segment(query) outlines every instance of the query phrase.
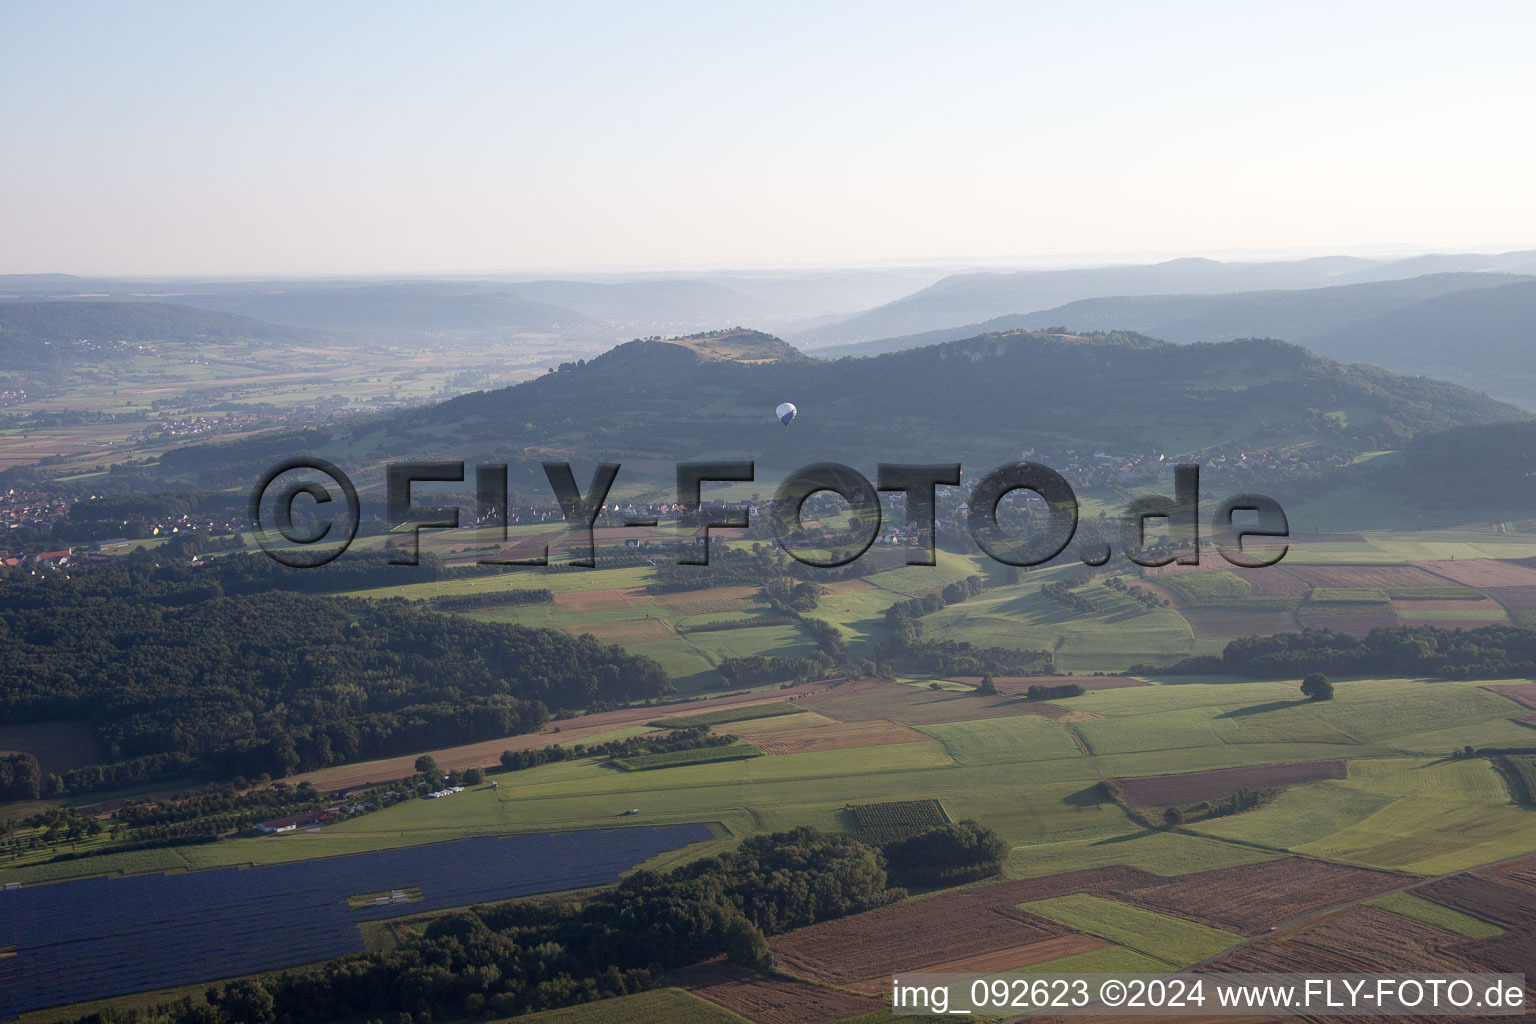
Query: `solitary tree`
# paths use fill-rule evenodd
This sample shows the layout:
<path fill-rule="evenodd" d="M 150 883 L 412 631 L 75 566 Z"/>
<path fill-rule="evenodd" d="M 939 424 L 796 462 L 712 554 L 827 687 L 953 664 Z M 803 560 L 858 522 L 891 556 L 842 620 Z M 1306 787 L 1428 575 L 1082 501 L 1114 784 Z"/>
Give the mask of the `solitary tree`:
<path fill-rule="evenodd" d="M 1171 827 L 1183 824 L 1185 819 L 1183 813 L 1178 807 L 1170 806 L 1164 812 L 1164 821 L 1166 825 Z"/>
<path fill-rule="evenodd" d="M 437 771 L 437 766 L 434 758 L 430 755 L 424 754 L 417 758 L 414 764 L 415 772 L 423 774 Z"/>
<path fill-rule="evenodd" d="M 1334 691 L 1331 681 L 1327 676 L 1321 673 L 1311 673 L 1306 676 L 1301 685 L 1301 693 L 1310 700 L 1319 701 L 1332 699 Z"/>
<path fill-rule="evenodd" d="M 995 684 L 992 674 L 985 674 L 978 687 L 977 692 L 982 695 L 997 695 L 998 691 Z"/>

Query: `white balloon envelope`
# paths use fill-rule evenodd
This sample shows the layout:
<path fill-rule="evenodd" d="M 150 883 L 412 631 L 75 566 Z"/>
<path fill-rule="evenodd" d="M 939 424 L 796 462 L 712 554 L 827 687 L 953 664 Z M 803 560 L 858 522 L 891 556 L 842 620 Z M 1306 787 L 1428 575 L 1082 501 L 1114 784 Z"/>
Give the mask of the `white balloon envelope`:
<path fill-rule="evenodd" d="M 781 423 L 787 427 L 797 414 L 797 407 L 793 404 L 785 402 L 777 406 L 775 414 Z"/>

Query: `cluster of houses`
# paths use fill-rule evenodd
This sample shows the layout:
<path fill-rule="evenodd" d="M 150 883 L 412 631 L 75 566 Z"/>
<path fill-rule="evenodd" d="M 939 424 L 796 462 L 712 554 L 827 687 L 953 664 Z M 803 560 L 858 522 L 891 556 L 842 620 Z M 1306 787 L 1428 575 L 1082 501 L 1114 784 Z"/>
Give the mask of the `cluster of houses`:
<path fill-rule="evenodd" d="M 257 414 L 242 414 L 228 413 L 222 416 L 195 415 L 173 420 L 164 420 L 144 428 L 141 434 L 146 439 L 187 438 L 206 435 L 252 431 L 290 424 L 290 416 L 285 413 Z"/>
<path fill-rule="evenodd" d="M 70 499 L 53 492 L 10 488 L 0 493 L 0 526 L 11 529 L 27 526 L 47 526 L 67 518 L 71 503 Z"/>
<path fill-rule="evenodd" d="M 1088 489 L 1098 486 L 1119 486 L 1153 484 L 1170 479 L 1173 465 L 1198 461 L 1203 477 L 1260 472 L 1268 480 L 1306 475 L 1320 467 L 1347 462 L 1352 454 L 1344 449 L 1315 443 L 1304 452 L 1294 448 L 1255 451 L 1235 450 L 1196 457 L 1171 456 L 1155 451 L 1131 454 L 1073 449 L 1052 450 L 1028 447 L 1021 452 L 1021 459 L 1045 465 L 1062 474 L 1075 488 Z"/>

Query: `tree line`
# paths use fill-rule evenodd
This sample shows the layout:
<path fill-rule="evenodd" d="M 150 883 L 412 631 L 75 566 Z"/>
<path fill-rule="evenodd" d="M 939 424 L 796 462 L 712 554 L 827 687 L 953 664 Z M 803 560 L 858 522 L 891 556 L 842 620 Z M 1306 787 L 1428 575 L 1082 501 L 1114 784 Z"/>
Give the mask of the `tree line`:
<path fill-rule="evenodd" d="M 1373 629 L 1364 638 L 1324 629 L 1233 639 L 1220 655 L 1189 658 L 1167 667 L 1134 666 L 1131 673 L 1158 671 L 1182 674 L 1236 674 L 1256 678 L 1288 678 L 1319 672 L 1337 675 L 1396 675 L 1462 679 L 1526 677 L 1536 675 L 1536 627 L 1495 625 L 1468 630 L 1450 630 L 1426 625 Z"/>
<path fill-rule="evenodd" d="M 138 566 L 43 578 L 26 576 L 7 580 L 8 599 L 0 610 L 0 724 L 84 720 L 95 730 L 106 756 L 101 763 L 40 780 L 41 790 L 85 792 L 195 775 L 209 778 L 278 777 L 329 765 L 538 730 L 548 721 L 551 709 L 577 709 L 656 698 L 671 689 L 667 675 L 655 662 L 584 636 L 434 614 L 416 602 L 325 599 L 284 592 L 232 596 L 176 567 Z"/>

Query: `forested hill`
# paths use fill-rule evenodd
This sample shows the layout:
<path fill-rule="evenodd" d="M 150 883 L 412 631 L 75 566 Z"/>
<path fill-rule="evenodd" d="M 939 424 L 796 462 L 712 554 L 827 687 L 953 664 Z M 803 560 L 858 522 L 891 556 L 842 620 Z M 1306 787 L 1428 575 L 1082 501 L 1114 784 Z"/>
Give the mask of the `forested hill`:
<path fill-rule="evenodd" d="M 1382 365 L 1402 371 L 1417 368 L 1392 364 L 1388 349 L 1352 341 L 1355 322 L 1446 295 L 1471 292 L 1460 301 L 1471 310 L 1499 300 L 1486 291 L 1532 279 L 1510 274 L 1462 272 L 1298 290 L 1275 290 L 1212 295 L 1202 294 L 1128 295 L 1089 298 L 1034 312 L 1022 311 L 986 321 L 910 335 L 816 349 L 817 356 L 872 355 L 1004 331 L 1051 329 L 1051 325 L 1067 325 L 1078 331 L 1135 330 L 1174 342 L 1219 341 L 1243 337 L 1270 337 L 1288 340 L 1330 357 Z M 1313 340 L 1334 330 L 1340 333 L 1323 344 Z"/>
<path fill-rule="evenodd" d="M 557 631 L 487 623 L 434 613 L 406 601 L 373 602 L 282 593 L 223 596 L 217 577 L 180 567 L 129 567 L 42 578 L 19 576 L 6 580 L 7 600 L 0 607 L 0 724 L 52 721 L 87 721 L 99 737 L 107 766 L 76 769 L 63 782 L 77 792 L 176 777 L 280 776 L 323 766 L 538 730 L 553 710 L 656 698 L 669 687 L 660 665 L 589 637 L 574 638 Z"/>
<path fill-rule="evenodd" d="M 83 301 L 49 301 L 45 302 L 0 302 L 0 362 L 11 368 L 66 366 L 136 353 L 140 346 L 161 343 L 180 343 L 250 341 L 271 344 L 295 344 L 314 341 L 316 332 L 266 323 L 243 316 L 173 304 L 143 302 Z"/>
<path fill-rule="evenodd" d="M 577 459 L 754 458 L 770 466 L 791 467 L 825 459 L 866 466 L 878 461 L 995 463 L 1026 448 L 1165 452 L 1170 458 L 1226 445 L 1250 450 L 1320 440 L 1331 453 L 1397 448 L 1414 435 L 1465 425 L 1527 419 L 1530 414 L 1459 386 L 1323 359 L 1296 346 L 1268 339 L 1178 346 L 1128 332 L 1074 336 L 1016 331 L 868 358 L 831 361 L 787 357 L 765 362 L 709 359 L 678 344 L 640 340 L 518 386 L 475 394 L 308 438 L 259 439 L 237 447 L 187 448 L 168 454 L 162 469 L 207 484 L 249 483 L 274 456 L 306 447 L 355 465 L 357 450 L 385 459 L 417 458 L 450 450 L 456 458 L 513 463 L 514 478 L 543 489 L 538 461 L 553 452 Z M 784 400 L 797 403 L 801 414 L 789 428 L 780 427 L 772 412 Z"/>

